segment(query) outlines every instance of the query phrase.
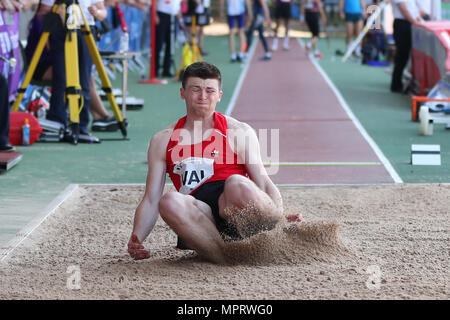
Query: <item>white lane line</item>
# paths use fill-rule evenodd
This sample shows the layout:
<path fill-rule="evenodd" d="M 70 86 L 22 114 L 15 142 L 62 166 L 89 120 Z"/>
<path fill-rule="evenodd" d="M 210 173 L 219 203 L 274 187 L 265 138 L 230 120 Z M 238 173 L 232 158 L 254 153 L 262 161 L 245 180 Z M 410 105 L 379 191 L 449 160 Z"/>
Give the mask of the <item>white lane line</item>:
<path fill-rule="evenodd" d="M 303 184 L 276 184 L 277 187 L 283 188 L 287 188 L 308 187 L 355 187 L 376 186 L 384 185 L 388 186 L 392 186 L 392 183 L 331 183 L 333 184 L 327 183 L 320 184 L 316 183 L 317 184 L 311 183 L 309 184 L 307 183 Z"/>
<path fill-rule="evenodd" d="M 325 80 L 334 93 L 343 108 L 356 127 L 360 132 L 364 138 L 369 144 L 378 157 L 385 167 L 388 172 L 391 176 L 395 183 L 403 183 L 402 180 L 378 146 L 370 136 L 355 116 L 346 102 L 338 90 L 318 63 L 313 58 L 309 57 L 310 60 Z M 298 38 L 301 47 L 304 48 L 305 46 L 301 38 Z"/>
<path fill-rule="evenodd" d="M 38 214 L 24 227 L 17 233 L 14 236 L 6 245 L 5 247 L 0 248 L 0 262 L 3 262 L 14 249 L 18 246 L 48 217 L 71 195 L 78 188 L 78 184 L 71 184 L 65 188 L 62 193 L 59 194 L 42 212 Z"/>
<path fill-rule="evenodd" d="M 264 163 L 265 166 L 380 166 L 383 164 L 380 162 L 275 162 L 271 163 Z"/>
<path fill-rule="evenodd" d="M 250 65 L 252 59 L 258 42 L 259 42 L 259 39 L 255 40 L 254 40 L 250 48 L 249 49 L 244 67 L 244 70 L 242 71 L 237 84 L 234 91 L 231 99 L 225 112 L 225 116 L 226 115 L 230 116 L 235 106 L 236 101 L 240 92 L 242 86 Z"/>

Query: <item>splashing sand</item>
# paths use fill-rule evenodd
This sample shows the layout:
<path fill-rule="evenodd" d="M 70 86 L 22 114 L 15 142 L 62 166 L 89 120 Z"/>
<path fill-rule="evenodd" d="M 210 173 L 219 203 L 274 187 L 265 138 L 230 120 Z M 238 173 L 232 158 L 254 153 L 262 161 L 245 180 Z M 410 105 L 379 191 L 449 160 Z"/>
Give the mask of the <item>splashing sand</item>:
<path fill-rule="evenodd" d="M 288 222 L 285 218 L 274 225 L 274 222 L 263 218 L 254 204 L 251 204 L 245 208 L 238 210 L 234 208 L 226 210 L 231 222 L 244 239 L 239 241 L 225 242 L 224 252 L 226 263 L 233 264 L 263 265 L 270 264 L 294 264 L 306 262 L 313 260 L 320 261 L 327 261 L 350 254 L 351 250 L 340 237 L 338 232 L 340 226 L 337 221 L 325 222 Z"/>

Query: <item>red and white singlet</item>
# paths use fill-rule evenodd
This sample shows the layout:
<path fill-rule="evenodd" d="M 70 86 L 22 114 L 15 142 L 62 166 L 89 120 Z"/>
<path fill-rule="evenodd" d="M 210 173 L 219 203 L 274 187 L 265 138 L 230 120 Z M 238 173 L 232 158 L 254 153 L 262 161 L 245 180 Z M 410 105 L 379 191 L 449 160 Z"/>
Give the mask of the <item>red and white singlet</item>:
<path fill-rule="evenodd" d="M 167 171 L 176 189 L 183 194 L 190 194 L 206 182 L 225 180 L 230 176 L 234 174 L 239 174 L 244 176 L 248 176 L 246 169 L 244 164 L 238 161 L 238 157 L 230 147 L 228 141 L 227 131 L 228 127 L 226 117 L 218 112 L 214 112 L 214 128 L 212 133 L 208 138 L 197 144 L 177 144 L 180 136 L 184 137 L 182 132 L 187 116 L 180 118 L 175 126 L 166 150 L 166 161 Z"/>

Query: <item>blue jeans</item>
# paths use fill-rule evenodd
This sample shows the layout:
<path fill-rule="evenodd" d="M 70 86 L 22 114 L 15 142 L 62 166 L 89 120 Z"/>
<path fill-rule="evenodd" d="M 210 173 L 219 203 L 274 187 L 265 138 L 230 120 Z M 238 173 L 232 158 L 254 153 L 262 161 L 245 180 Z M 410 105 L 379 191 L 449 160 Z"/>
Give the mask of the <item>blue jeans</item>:
<path fill-rule="evenodd" d="M 247 43 L 247 47 L 250 48 L 253 36 L 253 34 L 254 30 L 258 30 L 259 36 L 260 39 L 263 45 L 264 49 L 266 53 L 269 52 L 267 41 L 263 34 L 264 30 L 264 15 L 262 11 L 263 10 L 255 10 L 254 13 L 254 17 L 250 26 L 246 33 Z"/>
<path fill-rule="evenodd" d="M 64 49 L 66 30 L 56 30 L 50 37 L 50 44 L 53 70 L 52 81 L 52 94 L 50 100 L 50 107 L 47 115 L 47 119 L 67 125 L 68 116 L 64 100 L 66 88 L 66 75 Z M 89 120 L 90 98 L 90 78 L 93 63 L 87 46 L 80 30 L 77 30 L 79 71 L 79 76 L 81 89 L 81 93 L 84 99 L 83 107 L 80 113 L 80 130 L 87 131 Z"/>

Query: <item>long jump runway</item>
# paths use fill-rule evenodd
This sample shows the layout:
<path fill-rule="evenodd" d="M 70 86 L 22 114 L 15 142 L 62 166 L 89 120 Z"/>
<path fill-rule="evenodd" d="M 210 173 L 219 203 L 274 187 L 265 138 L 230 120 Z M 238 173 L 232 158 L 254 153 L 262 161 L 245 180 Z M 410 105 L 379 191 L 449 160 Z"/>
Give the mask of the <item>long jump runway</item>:
<path fill-rule="evenodd" d="M 267 162 L 278 162 L 278 171 L 270 166 L 271 172 L 277 171 L 271 178 L 278 184 L 360 184 L 393 183 L 394 179 L 386 169 L 379 157 L 341 104 L 336 94 L 314 64 L 307 56 L 296 39 L 290 39 L 290 50 L 280 49 L 272 54 L 272 61 L 258 61 L 263 54 L 262 46 L 258 43 L 247 73 L 231 114 L 235 118 L 248 123 L 269 141 L 273 138 L 274 130 L 279 130 L 279 159 L 263 159 Z M 270 150 L 277 150 L 270 144 L 267 154 L 271 158 Z"/>

